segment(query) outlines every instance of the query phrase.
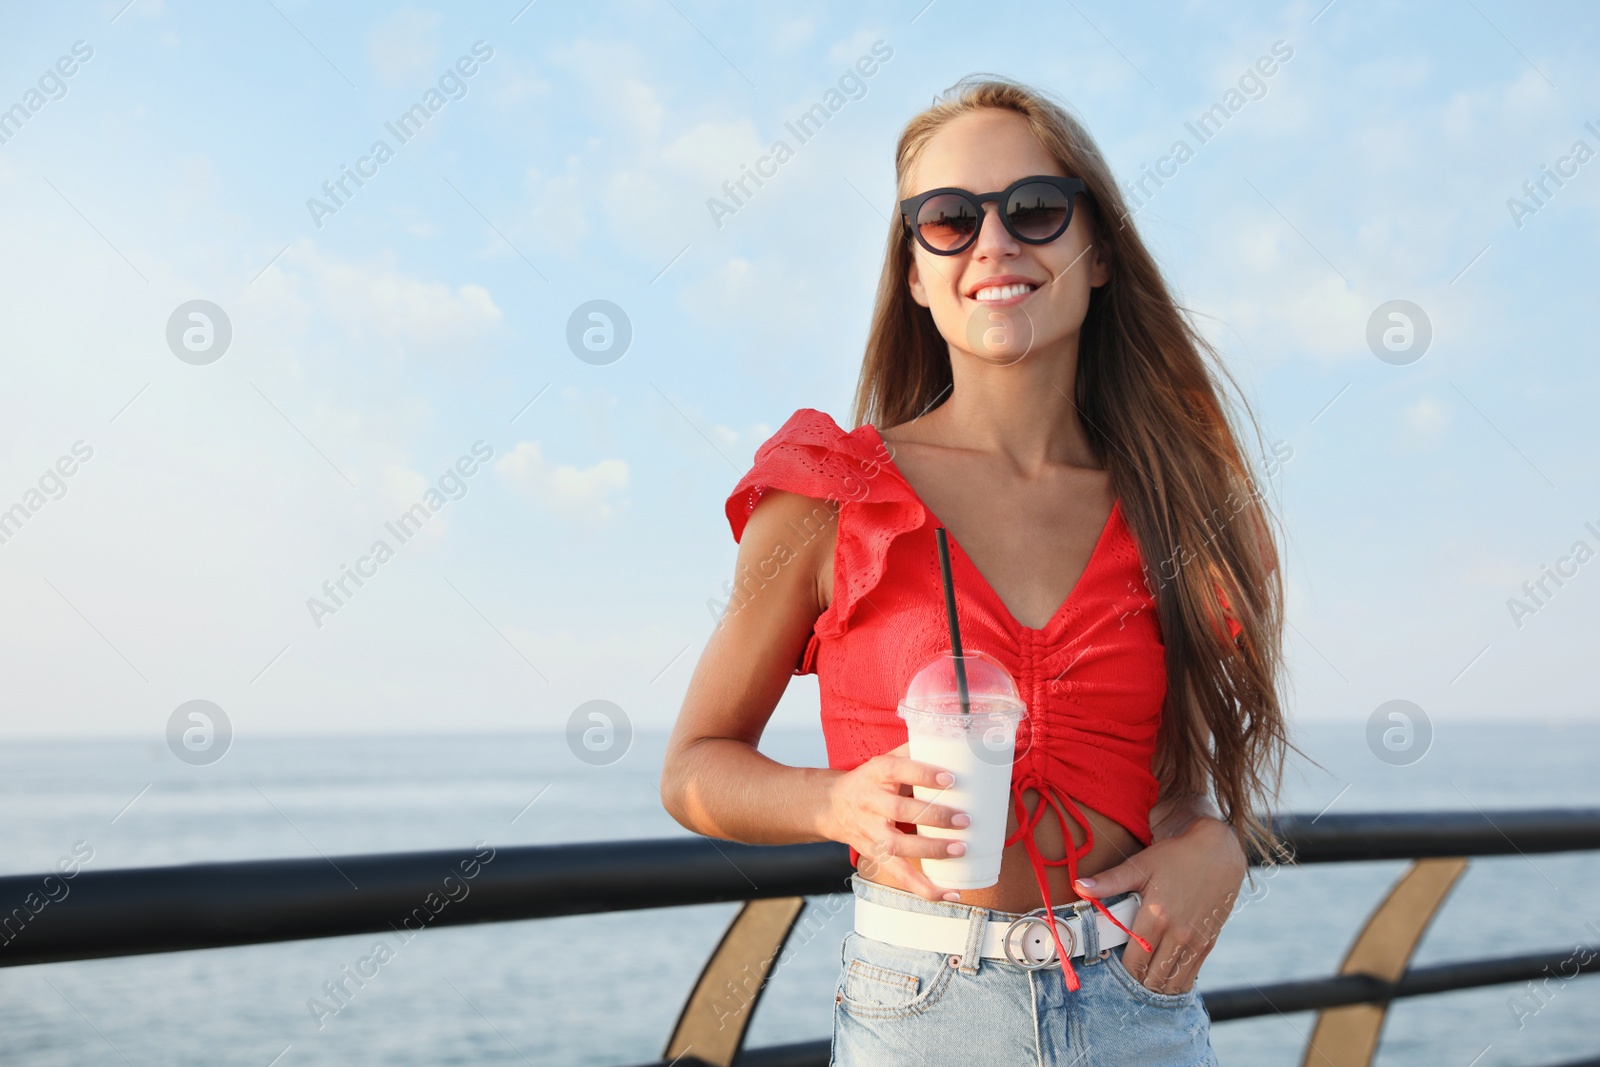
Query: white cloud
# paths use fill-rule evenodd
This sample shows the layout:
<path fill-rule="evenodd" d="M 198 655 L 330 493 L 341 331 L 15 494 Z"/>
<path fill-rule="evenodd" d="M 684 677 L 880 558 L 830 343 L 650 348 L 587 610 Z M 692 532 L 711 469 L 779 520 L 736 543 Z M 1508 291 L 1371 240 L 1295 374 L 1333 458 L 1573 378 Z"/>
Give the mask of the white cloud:
<path fill-rule="evenodd" d="M 685 243 L 709 230 L 709 215 L 703 214 L 706 198 L 719 190 L 722 182 L 739 176 L 739 163 L 752 161 L 765 150 L 755 126 L 748 119 L 735 122 L 705 120 L 684 132 L 667 128 L 669 112 L 658 87 L 626 72 L 649 70 L 648 60 L 629 44 L 581 39 L 552 51 L 550 65 L 566 72 L 579 87 L 585 117 L 594 131 L 582 157 L 569 157 L 565 174 L 547 176 L 530 170 L 528 181 L 537 231 L 552 244 L 570 251 L 589 235 L 581 204 L 598 201 L 608 232 L 649 264 L 664 264 L 683 250 Z M 669 117 L 678 125 L 699 100 L 674 108 Z"/>
<path fill-rule="evenodd" d="M 1289 242 L 1299 242 L 1292 234 L 1277 233 L 1268 221 L 1255 225 L 1241 225 L 1233 242 L 1233 257 L 1242 267 L 1229 276 L 1226 287 L 1215 291 L 1215 299 L 1194 299 L 1194 307 L 1227 322 L 1243 335 L 1268 342 L 1264 350 L 1286 353 L 1304 351 L 1326 358 L 1370 356 L 1363 342 L 1366 318 L 1377 302 L 1350 288 L 1302 242 L 1291 248 Z M 1199 324 L 1210 340 L 1220 344 L 1219 329 L 1202 317 Z M 1195 288 L 1203 293 L 1209 284 L 1203 279 Z"/>
<path fill-rule="evenodd" d="M 649 262 L 665 264 L 681 251 L 685 242 L 712 229 L 704 205 L 709 192 L 701 183 L 677 179 L 658 165 L 650 164 L 633 169 L 617 169 L 604 179 L 604 208 L 613 239 L 625 239 L 636 254 Z"/>
<path fill-rule="evenodd" d="M 851 380 L 859 369 L 860 352 L 878 265 L 851 262 L 845 272 L 789 255 L 770 255 L 755 260 L 732 254 L 717 262 L 707 263 L 699 277 L 679 288 L 677 298 L 699 330 L 695 335 L 709 351 L 728 345 L 740 370 L 766 382 L 781 393 L 814 395 L 818 383 Z M 774 329 L 781 331 L 784 350 L 809 353 L 805 359 L 774 360 Z M 856 293 L 845 302 L 840 292 Z"/>
<path fill-rule="evenodd" d="M 774 429 L 761 421 L 746 427 L 742 432 L 731 427 L 721 424 L 714 424 L 711 428 L 712 435 L 732 454 L 745 454 L 752 457 L 756 448 L 772 435 Z"/>
<path fill-rule="evenodd" d="M 737 319 L 746 320 L 751 326 L 763 321 L 770 324 L 772 315 L 783 315 L 787 309 L 805 305 L 805 296 L 792 287 L 804 283 L 805 275 L 790 275 L 778 260 L 769 259 L 758 264 L 742 256 L 732 255 L 711 271 L 701 283 L 683 288 L 681 299 L 686 309 L 708 325 L 730 325 Z"/>
<path fill-rule="evenodd" d="M 766 152 L 772 141 L 764 141 L 749 119 L 741 119 L 734 122 L 707 121 L 696 124 L 664 147 L 661 152 L 661 159 L 694 176 L 708 187 L 708 195 L 722 195 L 720 186 L 724 181 L 735 180 L 741 176 L 741 165 L 749 165 Z"/>
<path fill-rule="evenodd" d="M 584 87 L 581 96 L 595 120 L 604 124 L 608 133 L 617 128 L 626 135 L 626 141 L 615 146 L 625 152 L 645 146 L 652 146 L 658 141 L 666 109 L 654 86 L 624 72 L 645 70 L 650 65 L 635 47 L 617 41 L 601 42 L 580 38 L 563 47 L 552 49 L 551 63 L 569 72 Z"/>
<path fill-rule="evenodd" d="M 538 441 L 520 441 L 515 448 L 496 463 L 496 470 L 508 484 L 558 515 L 580 522 L 591 523 L 607 520 L 615 513 L 610 497 L 628 488 L 629 465 L 621 459 L 606 459 L 586 468 L 554 463 L 543 455 Z M 617 508 L 625 507 L 625 502 L 618 502 Z"/>
<path fill-rule="evenodd" d="M 529 205 L 526 218 L 543 245 L 559 251 L 570 257 L 578 254 L 589 232 L 584 191 L 587 181 L 580 158 L 569 156 L 567 173 L 547 177 L 536 168 L 529 168 L 524 177 L 524 187 L 528 195 Z"/>
<path fill-rule="evenodd" d="M 799 18 L 788 21 L 775 30 L 771 39 L 774 46 L 781 50 L 795 49 L 810 43 L 815 38 L 816 28 L 812 18 Z"/>
<path fill-rule="evenodd" d="M 1498 561 L 1491 560 L 1464 567 L 1463 574 L 1467 581 L 1487 587 L 1506 591 L 1507 596 L 1520 594 L 1520 584 L 1531 576 L 1525 565 L 1513 560 Z"/>
<path fill-rule="evenodd" d="M 1386 299 L 1405 298 L 1422 302 L 1438 336 L 1485 334 L 1499 308 L 1466 285 L 1446 285 L 1487 245 L 1494 249 L 1468 280 L 1493 269 L 1509 227 L 1504 200 L 1543 161 L 1552 161 L 1580 131 L 1551 121 L 1549 86 L 1528 66 L 1449 94 L 1421 92 L 1435 75 L 1426 56 L 1382 56 L 1341 74 L 1296 42 L 1296 56 L 1271 79 L 1271 94 L 1257 115 L 1272 121 L 1239 128 L 1250 136 L 1236 146 L 1267 203 L 1237 180 L 1193 165 L 1196 184 L 1186 195 L 1207 195 L 1208 215 L 1195 208 L 1196 232 L 1219 248 L 1228 273 L 1195 272 L 1187 248 L 1173 276 L 1193 288 L 1193 304 L 1232 323 L 1265 358 L 1370 359 L 1364 338 L 1367 315 Z M 1284 109 L 1312 109 L 1317 142 L 1341 165 L 1308 171 L 1303 181 L 1286 182 L 1255 176 L 1253 162 L 1279 159 L 1281 142 L 1271 134 Z M 1353 87 L 1388 101 L 1363 113 L 1359 122 L 1335 121 L 1327 102 Z M 1175 216 L 1186 207 L 1179 196 L 1158 209 Z"/>
<path fill-rule="evenodd" d="M 385 263 L 358 264 L 322 255 L 311 240 L 304 238 L 256 283 L 283 317 L 301 320 L 318 311 L 342 327 L 348 340 L 358 341 L 378 339 L 423 351 L 434 350 L 448 356 L 494 330 L 502 322 L 502 313 L 485 287 L 471 282 L 453 286 L 405 275 Z"/>
<path fill-rule="evenodd" d="M 842 67 L 851 66 L 862 56 L 871 54 L 872 46 L 876 40 L 884 39 L 887 44 L 889 35 L 880 29 L 862 28 L 834 45 L 827 53 L 827 61 L 830 66 Z"/>
<path fill-rule="evenodd" d="M 437 30 L 442 18 L 438 13 L 420 11 L 408 6 L 399 9 L 385 22 L 369 34 L 367 44 L 368 58 L 382 83 L 392 87 L 408 85 L 431 79 L 437 72 L 439 49 Z"/>
<path fill-rule="evenodd" d="M 537 75 L 533 68 L 519 66 L 514 62 L 507 62 L 508 73 L 502 69 L 502 81 L 494 88 L 494 100 L 502 105 L 519 105 L 549 98 L 552 90 L 551 83 Z M 499 61 L 499 52 L 495 57 Z"/>
<path fill-rule="evenodd" d="M 1433 446 L 1442 439 L 1449 424 L 1449 411 L 1430 396 L 1424 395 L 1415 402 L 1402 408 L 1402 426 L 1405 440 L 1423 446 Z"/>
<path fill-rule="evenodd" d="M 383 467 L 380 477 L 380 499 L 385 519 L 393 519 L 407 512 L 423 499 L 428 490 L 437 488 L 430 479 L 416 470 L 400 464 L 390 463 Z M 435 514 L 417 530 L 413 538 L 421 543 L 429 543 L 441 540 L 447 530 L 447 508 Z"/>
<path fill-rule="evenodd" d="M 707 413 L 705 407 L 681 396 L 669 396 L 669 404 L 660 405 L 656 415 L 656 433 L 659 440 L 672 442 L 686 454 L 702 459 L 708 458 L 707 442 L 730 463 L 742 470 L 752 462 L 755 450 L 773 434 L 773 428 L 763 421 L 747 424 L 740 428 L 720 421 Z"/>

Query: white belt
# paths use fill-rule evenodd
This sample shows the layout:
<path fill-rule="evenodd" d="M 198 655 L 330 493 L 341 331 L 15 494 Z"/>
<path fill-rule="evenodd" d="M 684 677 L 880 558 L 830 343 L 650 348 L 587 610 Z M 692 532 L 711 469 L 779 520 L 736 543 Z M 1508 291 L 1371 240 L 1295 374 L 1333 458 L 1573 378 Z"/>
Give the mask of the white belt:
<path fill-rule="evenodd" d="M 855 901 L 854 929 L 858 935 L 892 944 L 957 956 L 966 953 L 970 919 L 914 912 L 857 897 Z M 1008 960 L 1031 971 L 1055 962 L 1056 953 L 1044 913 L 1026 915 L 1014 920 L 986 920 L 980 944 L 981 957 Z M 1079 901 L 1071 905 L 1075 913 L 1069 917 L 1054 916 L 1059 937 L 1071 956 L 1082 957 L 1085 943 L 1080 924 L 1088 917 L 1096 922 L 1100 949 L 1114 948 L 1128 942 L 1128 935 L 1095 910 L 1089 901 Z M 1142 900 L 1136 892 L 1107 908 L 1125 926 L 1131 926 Z"/>

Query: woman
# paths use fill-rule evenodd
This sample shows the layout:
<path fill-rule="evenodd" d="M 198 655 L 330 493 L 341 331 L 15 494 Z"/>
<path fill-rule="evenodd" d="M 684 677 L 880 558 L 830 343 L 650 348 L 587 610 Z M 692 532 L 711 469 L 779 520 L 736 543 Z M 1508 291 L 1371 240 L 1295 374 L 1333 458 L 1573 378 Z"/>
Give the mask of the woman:
<path fill-rule="evenodd" d="M 1245 849 L 1273 844 L 1256 813 L 1275 799 L 1287 741 L 1278 695 L 1282 592 L 1267 517 L 1207 365 L 1216 355 L 1184 319 L 1133 226 L 1100 151 L 1073 115 L 1033 90 L 1007 81 L 965 79 L 904 129 L 895 156 L 901 215 L 893 220 L 850 432 L 804 407 L 762 446 L 726 505 L 738 549 L 735 594 L 697 666 L 665 757 L 664 805 L 689 830 L 746 843 L 844 842 L 851 847 L 857 926 L 843 941 L 832 1050 L 835 1064 L 1212 1064 L 1207 1015 L 1192 986 L 1247 872 Z M 1011 672 L 1028 707 L 1012 777 L 1012 803 L 999 883 L 981 890 L 947 891 L 922 873 L 921 860 L 962 854 L 939 830 L 968 824 L 954 807 L 913 799 L 911 787 L 950 785 L 945 769 L 910 760 L 896 704 L 914 670 L 949 646 L 933 530 L 946 527 L 964 646 L 991 654 Z M 829 768 L 788 767 L 759 754 L 756 743 L 792 672 L 818 674 Z"/>

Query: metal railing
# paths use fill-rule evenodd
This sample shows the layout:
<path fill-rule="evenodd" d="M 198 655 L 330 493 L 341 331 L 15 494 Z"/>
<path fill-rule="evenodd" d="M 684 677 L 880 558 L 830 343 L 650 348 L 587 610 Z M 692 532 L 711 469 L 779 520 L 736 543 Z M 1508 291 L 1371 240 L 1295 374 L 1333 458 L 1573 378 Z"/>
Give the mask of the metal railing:
<path fill-rule="evenodd" d="M 194 864 L 75 873 L 59 901 L 40 889 L 54 874 L 0 876 L 0 943 L 0 967 L 390 931 L 420 922 L 432 927 L 714 903 L 848 893 L 852 868 L 844 845 L 752 846 L 695 837 Z M 1521 810 L 1278 816 L 1272 822 L 1298 865 L 1600 850 L 1600 809 Z M 1539 978 L 1555 963 L 1576 963 L 1571 949 L 1495 959 L 1470 960 L 1410 969 L 1390 981 L 1361 972 L 1203 994 L 1214 1023 L 1280 1012 L 1330 1009 Z M 750 1067 L 795 1067 L 827 1064 L 828 1040 L 761 1049 L 736 1049 L 734 1062 Z M 1599 952 L 1576 966 L 1582 974 L 1600 970 Z M 448 900 L 436 910 L 420 908 L 424 899 Z M 455 897 L 451 883 L 471 889 Z M 21 902 L 49 900 L 36 910 Z"/>

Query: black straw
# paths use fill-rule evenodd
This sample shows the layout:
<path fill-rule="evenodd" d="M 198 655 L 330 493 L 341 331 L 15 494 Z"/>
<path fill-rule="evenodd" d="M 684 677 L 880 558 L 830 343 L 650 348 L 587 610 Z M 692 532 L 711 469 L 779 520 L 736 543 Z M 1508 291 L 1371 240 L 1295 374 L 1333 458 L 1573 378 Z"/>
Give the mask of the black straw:
<path fill-rule="evenodd" d="M 970 714 L 969 695 L 957 615 L 947 535 L 945 527 L 937 526 L 935 531 L 945 599 L 960 704 L 963 714 Z"/>

